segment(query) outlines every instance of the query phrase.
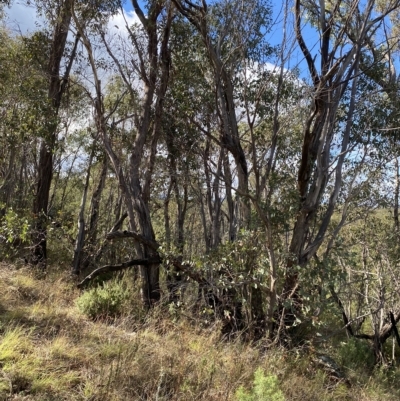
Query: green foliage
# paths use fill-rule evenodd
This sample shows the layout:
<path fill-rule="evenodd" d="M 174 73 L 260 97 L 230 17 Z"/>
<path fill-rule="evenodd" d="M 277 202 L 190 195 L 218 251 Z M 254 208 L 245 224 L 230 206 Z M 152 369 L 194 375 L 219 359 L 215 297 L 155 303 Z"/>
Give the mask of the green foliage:
<path fill-rule="evenodd" d="M 350 338 L 346 342 L 342 342 L 338 348 L 339 359 L 340 365 L 348 369 L 357 371 L 360 367 L 363 369 L 373 368 L 374 364 L 374 358 L 372 350 L 368 343 L 362 340 Z"/>
<path fill-rule="evenodd" d="M 251 275 L 252 278 L 262 281 L 265 277 L 269 270 L 269 263 L 264 245 L 265 233 L 261 230 L 255 231 L 241 230 L 237 241 L 224 243 L 206 257 L 205 262 L 205 266 L 212 266 L 213 271 L 229 271 L 230 275 L 237 275 L 240 280 L 244 279 L 244 275 Z"/>
<path fill-rule="evenodd" d="M 256 61 L 265 60 L 274 50 L 270 44 L 265 41 L 265 34 L 270 31 L 272 23 L 272 9 L 270 1 L 258 0 L 252 0 L 245 3 L 239 1 L 219 2 L 215 2 L 209 10 L 208 18 L 211 38 L 217 45 L 222 47 L 222 56 L 227 61 L 236 61 L 244 56 L 249 59 Z M 220 39 L 221 35 L 225 36 L 222 46 Z"/>
<path fill-rule="evenodd" d="M 22 217 L 11 208 L 7 210 L 0 227 L 0 235 L 4 236 L 8 243 L 12 244 L 15 239 L 19 238 L 23 241 L 27 241 L 30 226 L 27 218 Z"/>
<path fill-rule="evenodd" d="M 242 386 L 239 387 L 235 394 L 236 399 L 239 401 L 284 401 L 285 399 L 283 394 L 279 387 L 278 378 L 274 375 L 265 375 L 263 370 L 259 367 L 255 372 L 253 386 L 252 390 L 249 392 Z"/>
<path fill-rule="evenodd" d="M 129 292 L 120 281 L 115 280 L 103 284 L 99 287 L 91 289 L 79 297 L 76 302 L 78 309 L 84 314 L 93 319 L 108 317 L 114 317 L 121 314 L 124 306 L 129 297 Z"/>
<path fill-rule="evenodd" d="M 9 145 L 18 146 L 19 142 L 24 142 L 29 135 L 34 137 L 45 135 L 47 128 L 55 123 L 47 94 L 47 81 L 45 71 L 47 67 L 44 55 L 48 46 L 48 39 L 44 32 L 37 32 L 32 35 L 21 38 L 14 38 L 9 32 L 4 30 L 0 34 L 2 44 L 0 48 L 0 105 L 2 106 L 0 128 L 3 134 L 3 138 L 0 142 L 3 146 L 3 139 Z"/>

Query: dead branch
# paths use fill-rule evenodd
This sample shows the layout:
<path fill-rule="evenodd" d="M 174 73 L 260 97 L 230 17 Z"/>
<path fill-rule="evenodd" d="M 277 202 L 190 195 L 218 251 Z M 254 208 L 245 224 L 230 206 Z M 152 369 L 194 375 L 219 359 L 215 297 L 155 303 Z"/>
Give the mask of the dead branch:
<path fill-rule="evenodd" d="M 128 214 L 127 212 L 124 212 L 111 229 L 110 233 L 114 232 L 120 229 L 125 219 L 127 218 Z M 108 243 L 108 241 L 106 240 L 104 240 L 100 247 L 95 254 L 93 259 L 94 263 L 97 263 L 101 257 L 103 252 L 106 247 Z"/>
<path fill-rule="evenodd" d="M 83 279 L 77 286 L 79 288 L 83 288 L 93 279 L 101 274 L 108 272 L 114 272 L 119 271 L 135 266 L 140 266 L 138 265 L 146 266 L 154 264 L 160 263 L 160 260 L 157 256 L 156 258 L 144 259 L 134 259 L 120 264 L 114 265 L 106 265 L 99 268 L 95 270 L 90 274 Z"/>
<path fill-rule="evenodd" d="M 338 295 L 334 289 L 333 285 L 329 285 L 329 289 L 333 299 L 340 309 L 342 313 L 342 317 L 347 331 L 350 336 L 354 336 L 354 333 L 351 326 L 351 322 L 349 322 L 349 320 L 345 311 L 344 305 L 342 303 Z"/>
<path fill-rule="evenodd" d="M 119 231 L 109 232 L 106 236 L 107 240 L 118 239 L 129 238 L 133 238 L 137 241 L 149 247 L 154 250 L 156 250 L 159 248 L 159 244 L 157 242 L 147 239 L 143 236 L 142 235 L 132 231 L 128 231 L 124 230 L 126 231 Z"/>
<path fill-rule="evenodd" d="M 389 312 L 390 319 L 392 324 L 392 329 L 395 335 L 398 344 L 400 347 L 400 336 L 398 330 L 396 326 L 396 323 L 395 318 L 392 312 Z"/>
<path fill-rule="evenodd" d="M 376 339 L 375 335 L 363 334 L 355 334 L 351 326 L 351 322 L 348 318 L 343 305 L 338 295 L 332 286 L 329 287 L 332 296 L 335 302 L 341 310 L 344 323 L 345 323 L 345 327 L 349 335 L 355 338 L 364 339 L 368 340 L 375 341 Z M 399 346 L 400 346 L 400 336 L 397 329 L 396 325 L 400 320 L 400 311 L 394 316 L 393 312 L 389 312 L 390 322 L 386 323 L 382 328 L 378 336 L 380 344 L 384 344 L 386 340 L 390 337 L 392 331 L 394 332 Z"/>

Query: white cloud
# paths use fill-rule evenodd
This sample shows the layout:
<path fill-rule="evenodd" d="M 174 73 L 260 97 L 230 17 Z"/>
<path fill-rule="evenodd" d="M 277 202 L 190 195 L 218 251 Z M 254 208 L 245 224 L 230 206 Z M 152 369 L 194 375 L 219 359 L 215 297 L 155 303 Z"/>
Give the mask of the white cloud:
<path fill-rule="evenodd" d="M 108 23 L 108 29 L 110 34 L 116 34 L 123 37 L 128 37 L 128 32 L 126 28 L 126 23 L 129 26 L 139 22 L 139 20 L 136 14 L 133 10 L 129 11 L 120 11 L 115 15 L 111 17 Z"/>
<path fill-rule="evenodd" d="M 5 12 L 6 16 L 5 21 L 9 29 L 18 34 L 22 34 L 31 33 L 37 30 L 37 25 L 40 21 L 37 15 L 35 5 L 28 6 L 22 3 L 18 2 L 13 2 L 11 8 L 5 8 Z"/>
<path fill-rule="evenodd" d="M 31 33 L 37 30 L 37 25 L 42 22 L 38 16 L 33 1 L 29 7 L 24 2 L 14 1 L 10 8 L 5 7 L 5 12 L 6 16 L 5 21 L 7 27 L 17 34 L 24 34 Z M 130 26 L 135 23 L 139 22 L 139 19 L 133 10 L 128 11 L 124 10 L 124 15 L 121 10 L 109 20 L 108 25 L 109 34 L 116 34 L 123 37 L 128 37 L 128 33 L 125 27 L 126 23 Z"/>

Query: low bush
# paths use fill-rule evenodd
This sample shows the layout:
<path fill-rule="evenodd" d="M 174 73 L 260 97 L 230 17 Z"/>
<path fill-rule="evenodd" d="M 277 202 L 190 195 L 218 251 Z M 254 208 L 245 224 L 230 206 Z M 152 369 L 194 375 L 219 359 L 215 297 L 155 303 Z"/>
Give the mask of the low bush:
<path fill-rule="evenodd" d="M 259 368 L 255 371 L 254 378 L 253 387 L 251 391 L 246 391 L 244 387 L 242 386 L 239 387 L 235 394 L 237 401 L 285 401 L 283 393 L 279 388 L 278 380 L 275 375 L 265 375 L 263 370 Z"/>
<path fill-rule="evenodd" d="M 120 316 L 129 297 L 129 292 L 120 281 L 115 280 L 103 284 L 99 287 L 88 290 L 79 297 L 76 302 L 78 309 L 85 315 L 93 319 L 95 319 Z"/>

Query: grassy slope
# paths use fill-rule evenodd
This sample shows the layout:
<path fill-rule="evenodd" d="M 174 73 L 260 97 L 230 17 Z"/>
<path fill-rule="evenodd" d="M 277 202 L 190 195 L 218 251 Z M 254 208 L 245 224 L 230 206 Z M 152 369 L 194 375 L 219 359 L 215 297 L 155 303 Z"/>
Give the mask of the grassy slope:
<path fill-rule="evenodd" d="M 9 265 L 0 263 L 0 400 L 179 400 L 236 400 L 235 391 L 241 385 L 251 389 L 254 372 L 260 366 L 267 375 L 276 375 L 279 380 L 279 385 L 287 400 L 400 400 L 399 393 L 386 374 L 375 373 L 373 377 L 363 376 L 364 370 L 357 371 L 358 361 L 347 358 L 347 375 L 352 385 L 335 382 L 313 362 L 312 352 L 287 351 L 276 349 L 266 351 L 239 341 L 226 342 L 219 339 L 217 327 L 201 328 L 189 318 L 172 319 L 166 310 L 156 310 L 139 324 L 131 317 L 124 317 L 110 324 L 91 321 L 79 314 L 75 306 L 75 299 L 80 295 L 66 275 L 59 274 L 39 280 L 27 269 L 17 269 Z"/>

